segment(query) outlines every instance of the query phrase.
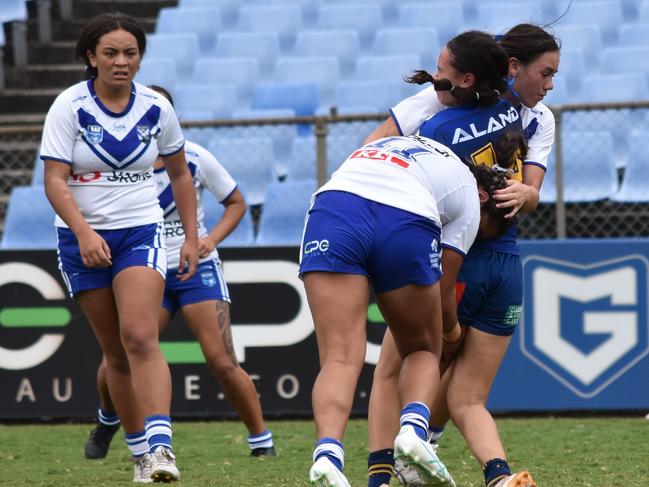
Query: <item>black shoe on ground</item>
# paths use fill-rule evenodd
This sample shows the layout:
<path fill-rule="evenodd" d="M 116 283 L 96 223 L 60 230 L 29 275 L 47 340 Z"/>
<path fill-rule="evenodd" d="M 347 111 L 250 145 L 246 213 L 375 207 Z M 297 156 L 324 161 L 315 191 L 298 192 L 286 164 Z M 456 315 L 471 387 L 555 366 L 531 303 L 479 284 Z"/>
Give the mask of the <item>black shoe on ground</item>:
<path fill-rule="evenodd" d="M 253 457 L 276 457 L 277 455 L 276 450 L 272 446 L 270 447 L 261 447 L 251 450 L 250 456 Z"/>
<path fill-rule="evenodd" d="M 112 425 L 105 425 L 99 422 L 96 427 L 91 432 L 88 440 L 85 445 L 85 458 L 90 459 L 101 459 L 106 457 L 112 438 L 120 428 L 120 424 Z"/>

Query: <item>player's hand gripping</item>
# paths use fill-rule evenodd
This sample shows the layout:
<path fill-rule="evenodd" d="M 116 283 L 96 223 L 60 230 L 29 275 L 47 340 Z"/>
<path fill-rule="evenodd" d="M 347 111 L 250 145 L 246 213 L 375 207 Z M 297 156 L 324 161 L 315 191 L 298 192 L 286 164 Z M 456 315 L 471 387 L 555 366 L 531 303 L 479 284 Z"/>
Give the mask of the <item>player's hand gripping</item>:
<path fill-rule="evenodd" d="M 533 196 L 533 191 L 532 187 L 515 180 L 507 180 L 507 187 L 502 189 L 495 190 L 492 197 L 498 202 L 496 206 L 499 208 L 510 208 L 511 210 L 506 216 L 506 218 L 513 218 Z"/>
<path fill-rule="evenodd" d="M 207 257 L 215 248 L 216 244 L 212 238 L 208 235 L 199 239 L 198 246 L 198 254 L 200 258 Z"/>

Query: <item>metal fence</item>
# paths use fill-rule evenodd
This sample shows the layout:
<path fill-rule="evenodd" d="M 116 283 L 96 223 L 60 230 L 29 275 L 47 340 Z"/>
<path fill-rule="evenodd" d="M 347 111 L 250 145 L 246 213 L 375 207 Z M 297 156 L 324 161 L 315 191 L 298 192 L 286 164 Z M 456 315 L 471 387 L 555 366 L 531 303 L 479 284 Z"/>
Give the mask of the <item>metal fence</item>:
<path fill-rule="evenodd" d="M 565 238 L 641 237 L 649 235 L 649 102 L 622 104 L 576 105 L 553 107 L 557 124 L 555 143 L 544 185 L 542 202 L 534 213 L 519 216 L 520 238 Z M 353 150 L 360 146 L 365 137 L 386 118 L 386 114 L 338 116 L 335 112 L 328 116 L 269 119 L 183 122 L 187 139 L 208 148 L 233 175 L 252 204 L 255 216 L 263 203 L 264 187 L 271 181 L 313 179 L 314 189 L 325 180 Z M 41 133 L 41 126 L 0 127 L 0 222 L 4 222 L 4 213 L 12 186 L 30 184 Z M 644 192 L 637 189 L 643 187 L 643 181 L 647 181 Z"/>

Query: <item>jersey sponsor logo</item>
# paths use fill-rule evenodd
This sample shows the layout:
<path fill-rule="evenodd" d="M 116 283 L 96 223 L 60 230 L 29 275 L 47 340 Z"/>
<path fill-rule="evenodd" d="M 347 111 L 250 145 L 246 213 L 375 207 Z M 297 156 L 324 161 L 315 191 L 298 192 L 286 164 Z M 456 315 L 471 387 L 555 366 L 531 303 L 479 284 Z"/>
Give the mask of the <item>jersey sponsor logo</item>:
<path fill-rule="evenodd" d="M 325 253 L 329 248 L 330 244 L 327 238 L 319 241 L 315 240 L 305 243 L 304 248 L 304 255 L 310 254 L 314 252 Z"/>
<path fill-rule="evenodd" d="M 519 120 L 519 115 L 514 107 L 510 107 L 506 113 L 500 113 L 497 117 L 493 116 L 489 117 L 485 126 L 478 128 L 475 123 L 470 123 L 467 130 L 459 127 L 455 130 L 452 143 L 454 145 L 460 143 L 469 141 L 483 136 L 487 134 L 493 133 L 504 129 L 507 125 L 512 124 Z"/>
<path fill-rule="evenodd" d="M 89 143 L 94 145 L 99 144 L 103 141 L 104 135 L 104 131 L 102 127 L 98 125 L 88 125 L 86 129 L 86 138 Z"/>
<path fill-rule="evenodd" d="M 111 182 L 128 183 L 135 183 L 151 179 L 152 175 L 151 171 L 140 173 L 135 173 L 119 171 L 111 171 L 107 177 L 106 175 L 106 180 Z"/>
<path fill-rule="evenodd" d="M 518 324 L 522 310 L 522 305 L 511 305 L 507 308 L 502 324 L 508 326 L 515 326 Z"/>
<path fill-rule="evenodd" d="M 88 183 L 97 180 L 101 178 L 101 172 L 97 171 L 89 173 L 78 174 L 72 173 L 71 177 L 73 181 L 81 183 Z"/>
<path fill-rule="evenodd" d="M 630 255 L 615 259 L 584 265 L 536 256 L 526 259 L 523 264 L 526 294 L 520 339 L 524 354 L 575 394 L 583 398 L 594 397 L 624 374 L 649 353 L 648 289 L 647 284 L 649 261 L 642 255 Z"/>

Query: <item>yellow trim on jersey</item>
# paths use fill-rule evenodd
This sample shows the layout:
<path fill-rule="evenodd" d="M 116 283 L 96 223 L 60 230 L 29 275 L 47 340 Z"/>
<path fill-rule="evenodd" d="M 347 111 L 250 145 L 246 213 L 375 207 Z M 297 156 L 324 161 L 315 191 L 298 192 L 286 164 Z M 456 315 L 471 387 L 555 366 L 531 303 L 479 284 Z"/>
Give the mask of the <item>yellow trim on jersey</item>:
<path fill-rule="evenodd" d="M 473 163 L 480 165 L 485 165 L 489 167 L 493 166 L 496 160 L 496 152 L 493 144 L 490 142 L 472 153 L 470 156 Z M 513 168 L 509 169 L 513 171 L 512 179 L 522 182 L 522 161 L 517 156 L 516 163 Z"/>

